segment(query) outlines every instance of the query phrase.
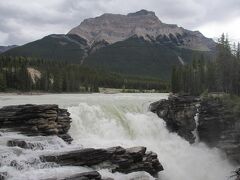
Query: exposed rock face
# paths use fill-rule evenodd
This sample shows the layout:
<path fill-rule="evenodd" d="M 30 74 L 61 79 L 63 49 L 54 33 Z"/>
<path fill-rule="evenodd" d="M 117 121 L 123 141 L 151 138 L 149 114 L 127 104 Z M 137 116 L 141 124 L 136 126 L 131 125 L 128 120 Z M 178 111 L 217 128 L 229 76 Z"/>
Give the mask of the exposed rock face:
<path fill-rule="evenodd" d="M 48 162 L 54 162 L 63 166 L 71 165 L 76 166 L 89 166 L 91 167 L 95 165 L 106 168 L 110 168 L 114 172 L 129 173 L 137 171 L 145 171 L 149 173 L 154 176 L 156 176 L 158 172 L 164 170 L 158 159 L 156 154 L 152 152 L 146 152 L 146 147 L 136 147 L 125 149 L 121 147 L 114 147 L 107 149 L 95 149 L 91 148 L 72 151 L 66 152 L 61 153 L 63 154 L 57 154 L 42 156 L 41 159 Z"/>
<path fill-rule="evenodd" d="M 184 138 L 191 143 L 194 143 L 195 139 L 193 132 L 196 128 L 196 124 L 194 118 L 197 112 L 197 108 L 196 105 L 199 101 L 199 99 L 192 96 L 185 95 L 185 96 L 170 95 L 168 99 L 169 100 L 161 100 L 150 105 L 150 110 L 155 113 L 166 122 L 167 126 L 170 131 L 175 132 L 179 135 Z"/>
<path fill-rule="evenodd" d="M 214 41 L 203 36 L 200 32 L 196 31 L 190 31 L 176 25 L 166 24 L 161 22 L 155 14 L 154 12 L 142 10 L 135 13 L 131 13 L 127 15 L 113 14 L 104 14 L 99 17 L 87 19 L 83 21 L 80 25 L 72 29 L 68 34 L 75 34 L 87 40 L 90 45 L 103 40 L 111 44 L 117 42 L 125 40 L 133 36 L 143 37 L 145 39 L 151 41 L 170 41 L 174 42 L 178 45 L 187 48 L 198 50 L 207 51 L 212 50 L 215 46 Z"/>
<path fill-rule="evenodd" d="M 72 139 L 67 133 L 70 127 L 71 120 L 69 111 L 68 113 L 66 109 L 61 109 L 56 105 L 35 105 L 27 104 L 29 105 L 7 106 L 0 109 L 0 128 L 6 128 L 11 129 L 15 131 L 19 131 L 24 134 L 31 135 L 57 135 L 66 141 L 70 143 Z"/>
<path fill-rule="evenodd" d="M 151 104 L 150 109 L 152 112 L 157 113 L 159 117 L 166 121 L 168 128 L 172 131 L 176 132 L 187 140 L 191 143 L 195 142 L 194 141 L 194 137 L 192 131 L 196 128 L 196 124 L 194 118 L 197 111 L 196 104 L 200 103 L 198 110 L 199 115 L 198 120 L 198 125 L 197 129 L 199 140 L 205 143 L 211 147 L 216 147 L 224 151 L 230 159 L 236 161 L 234 162 L 240 163 L 240 119 L 239 115 L 235 114 L 232 108 L 228 105 L 220 98 L 207 98 L 201 99 L 194 97 L 190 96 L 186 96 L 170 95 L 168 100 L 162 100 Z"/>
<path fill-rule="evenodd" d="M 202 101 L 199 113 L 199 124 L 198 128 L 199 136 L 200 140 L 212 147 L 217 147 L 223 150 L 227 154 L 229 158 L 236 161 L 240 164 L 240 117 L 233 113 L 233 110 L 226 105 L 221 99 L 217 98 L 209 98 L 211 99 L 206 99 Z"/>

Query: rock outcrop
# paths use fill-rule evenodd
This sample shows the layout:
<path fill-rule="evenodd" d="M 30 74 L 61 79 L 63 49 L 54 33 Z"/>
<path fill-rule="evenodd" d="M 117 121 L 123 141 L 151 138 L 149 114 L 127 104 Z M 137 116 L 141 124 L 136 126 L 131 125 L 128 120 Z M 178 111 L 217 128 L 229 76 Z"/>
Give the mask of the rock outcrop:
<path fill-rule="evenodd" d="M 221 98 L 209 98 L 207 99 L 203 99 L 199 110 L 199 124 L 198 129 L 199 139 L 204 142 L 211 147 L 217 147 L 225 152 L 229 158 L 240 163 L 240 116 L 234 113 L 232 107 L 223 102 Z"/>
<path fill-rule="evenodd" d="M 239 113 L 234 112 L 234 107 L 226 103 L 221 96 L 204 98 L 200 98 L 191 96 L 183 95 L 170 95 L 168 100 L 161 100 L 150 105 L 150 110 L 155 113 L 166 122 L 167 126 L 170 131 L 176 132 L 191 143 L 195 142 L 194 141 L 194 136 L 192 131 L 196 128 L 196 123 L 194 117 L 198 110 L 198 122 L 197 131 L 198 137 L 200 141 L 205 143 L 211 147 L 216 147 L 224 151 L 230 160 L 240 163 L 240 118 Z M 197 109 L 196 105 L 200 105 Z"/>
<path fill-rule="evenodd" d="M 70 127 L 71 120 L 69 112 L 65 109 L 61 109 L 56 105 L 37 105 L 27 104 L 29 105 L 7 106 L 0 109 L 0 128 L 6 128 L 14 131 L 18 131 L 24 134 L 31 135 L 41 135 L 45 136 L 50 135 L 57 135 L 67 142 L 69 143 L 73 140 L 67 133 Z"/>
<path fill-rule="evenodd" d="M 41 160 L 48 162 L 53 162 L 58 164 L 62 166 L 66 166 L 70 165 L 75 166 L 86 166 L 90 167 L 97 166 L 104 168 L 109 168 L 114 172 L 129 173 L 139 171 L 145 171 L 149 173 L 154 176 L 159 172 L 163 170 L 163 168 L 158 159 L 156 153 L 150 152 L 146 152 L 146 147 L 137 147 L 129 148 L 125 149 L 121 147 L 113 147 L 106 149 L 92 149 L 94 148 L 83 149 L 65 152 L 58 154 L 49 155 L 41 156 Z"/>
<path fill-rule="evenodd" d="M 168 128 L 171 132 L 176 132 L 177 134 L 185 139 L 191 143 L 194 143 L 195 139 L 193 132 L 196 128 L 196 123 L 194 118 L 197 112 L 197 108 L 196 106 L 199 102 L 199 98 L 194 97 L 192 96 L 184 95 L 180 96 L 176 95 L 170 95 L 168 99 L 169 100 L 161 100 L 150 105 L 150 110 L 155 113 L 161 118 L 165 121 Z"/>

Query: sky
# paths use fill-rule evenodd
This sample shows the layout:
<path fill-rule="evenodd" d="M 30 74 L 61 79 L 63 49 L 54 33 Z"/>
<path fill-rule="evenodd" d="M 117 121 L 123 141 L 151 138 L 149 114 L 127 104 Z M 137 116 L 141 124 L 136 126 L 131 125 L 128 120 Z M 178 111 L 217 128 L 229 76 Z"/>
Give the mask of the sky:
<path fill-rule="evenodd" d="M 206 37 L 215 38 L 219 37 L 223 32 L 228 33 L 229 39 L 236 41 L 240 41 L 240 0 L 0 0 L 0 45 L 11 45 L 15 44 L 20 45 L 39 39 L 50 34 L 65 34 L 74 27 L 80 24 L 83 19 L 99 16 L 104 13 L 126 14 L 144 9 L 155 12 L 156 14 L 162 22 L 170 24 L 176 24 L 190 30 L 198 30 L 203 33 Z"/>

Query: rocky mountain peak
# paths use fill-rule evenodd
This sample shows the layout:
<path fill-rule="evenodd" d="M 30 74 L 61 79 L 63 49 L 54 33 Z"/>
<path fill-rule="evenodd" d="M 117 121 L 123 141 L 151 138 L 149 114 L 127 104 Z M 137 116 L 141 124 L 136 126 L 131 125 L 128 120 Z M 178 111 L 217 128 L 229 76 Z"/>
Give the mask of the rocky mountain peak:
<path fill-rule="evenodd" d="M 154 12 L 145 10 L 141 10 L 134 13 L 130 13 L 126 15 L 114 14 L 107 13 L 95 18 L 90 18 L 85 20 L 78 26 L 72 29 L 68 34 L 74 34 L 86 39 L 87 43 L 91 46 L 97 42 L 104 41 L 110 44 L 112 44 L 116 42 L 123 41 L 131 37 L 135 36 L 143 38 L 148 41 L 169 41 L 173 43 L 186 48 L 204 51 L 209 51 L 214 45 L 213 41 L 204 37 L 201 33 L 190 31 L 172 24 L 166 24 L 161 22 Z"/>
<path fill-rule="evenodd" d="M 144 9 L 141 10 L 134 13 L 130 13 L 126 16 L 144 16 L 148 15 L 152 16 L 156 16 L 155 13 L 156 12 L 146 10 Z"/>

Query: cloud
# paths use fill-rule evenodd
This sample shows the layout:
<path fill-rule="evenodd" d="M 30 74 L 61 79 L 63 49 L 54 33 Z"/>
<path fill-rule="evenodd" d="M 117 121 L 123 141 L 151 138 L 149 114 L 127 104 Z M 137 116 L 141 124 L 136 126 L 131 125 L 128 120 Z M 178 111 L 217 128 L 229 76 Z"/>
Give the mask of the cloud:
<path fill-rule="evenodd" d="M 43 37 L 49 34 L 58 33 L 62 34 L 67 32 L 72 28 L 78 25 L 82 20 L 86 18 L 98 16 L 104 13 L 112 13 L 125 14 L 143 9 L 155 11 L 160 20 L 166 23 L 173 23 L 188 29 L 195 30 L 199 29 L 202 32 L 209 37 L 213 37 L 218 36 L 219 32 L 227 32 L 235 38 L 240 39 L 236 29 L 240 29 L 238 24 L 240 16 L 240 0 L 200 0 L 202 1 L 196 0 L 33 0 L 9 0 L 7 1 L 0 1 L 0 44 L 4 45 L 17 44 L 23 44 Z M 215 35 L 214 29 L 218 29 Z"/>

